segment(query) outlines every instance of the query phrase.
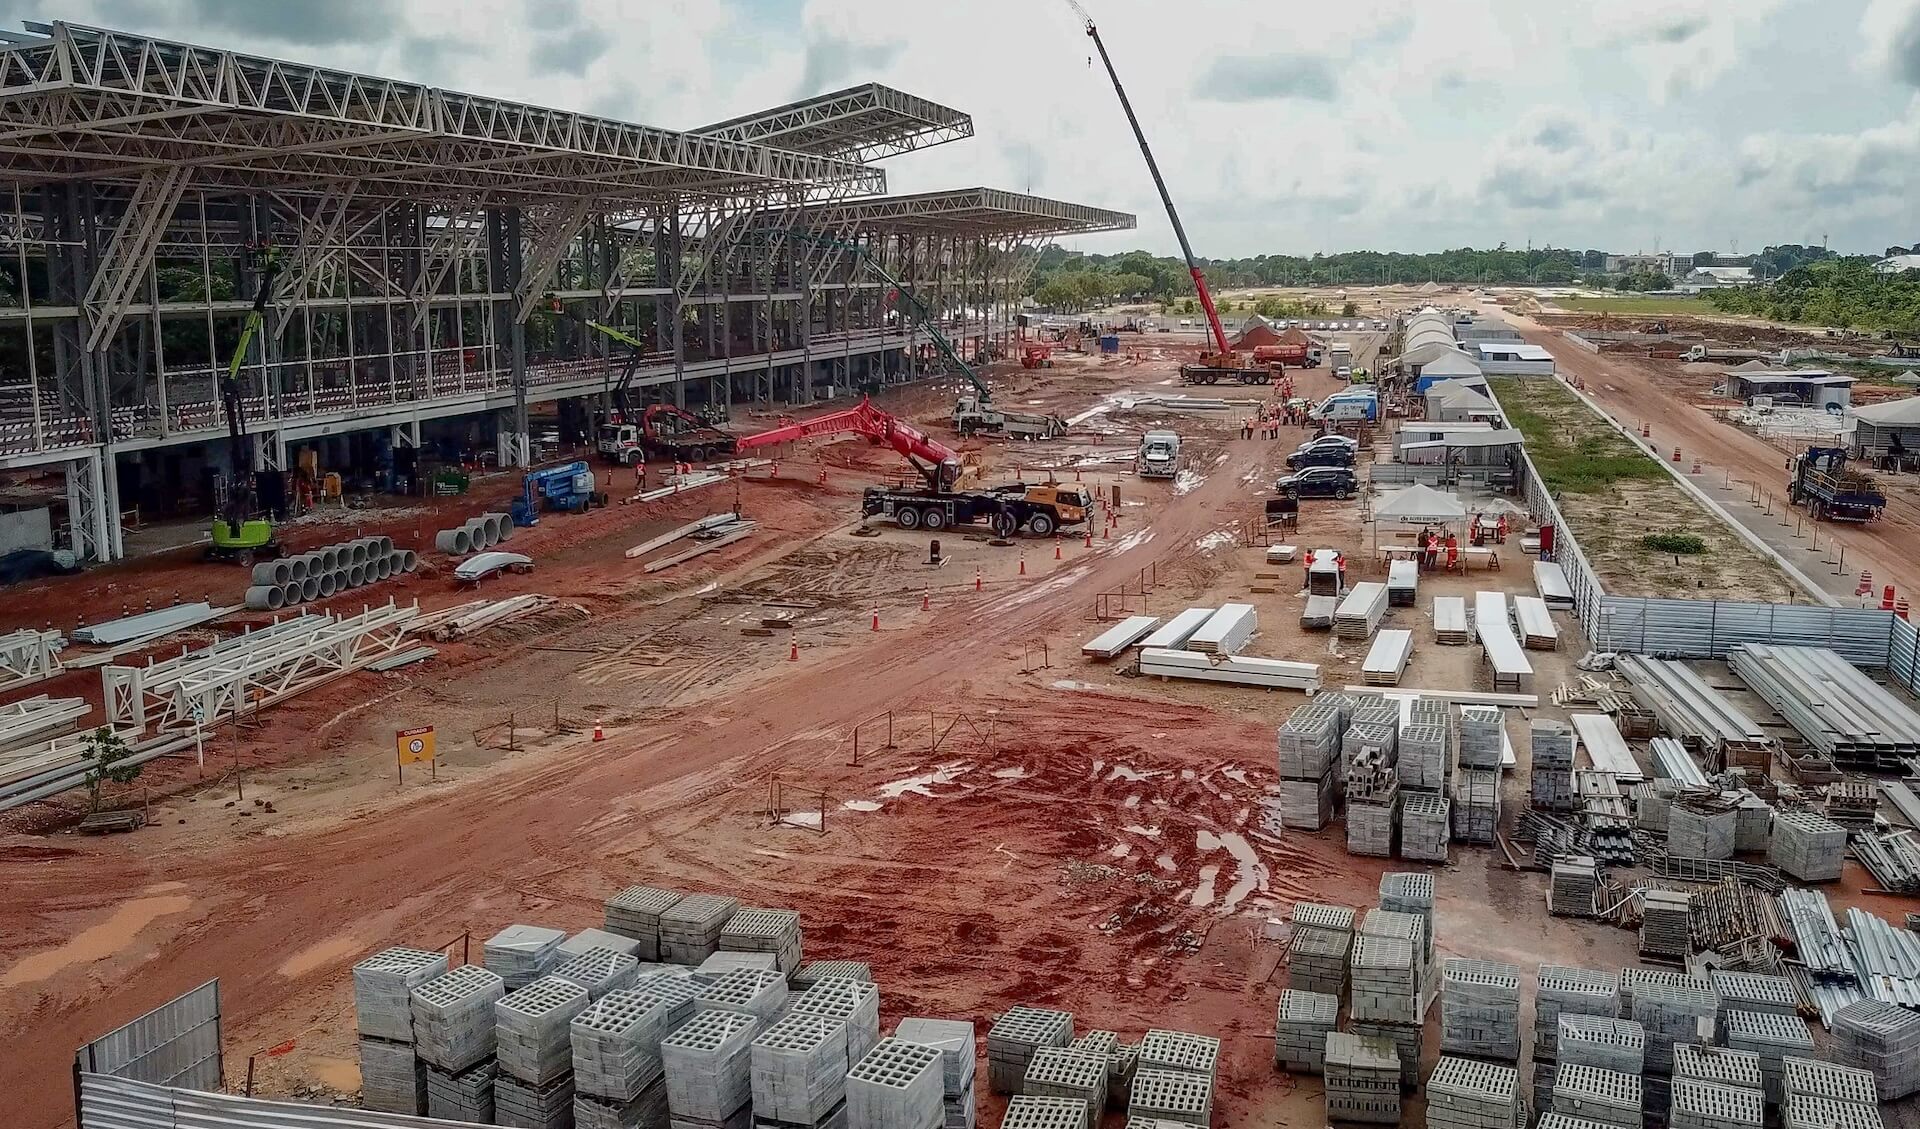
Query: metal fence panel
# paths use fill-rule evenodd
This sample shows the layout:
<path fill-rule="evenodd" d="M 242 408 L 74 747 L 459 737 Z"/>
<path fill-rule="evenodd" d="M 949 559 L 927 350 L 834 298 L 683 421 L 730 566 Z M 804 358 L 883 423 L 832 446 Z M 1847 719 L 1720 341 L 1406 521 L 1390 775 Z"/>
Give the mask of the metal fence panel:
<path fill-rule="evenodd" d="M 172 1091 L 166 1087 L 86 1072 L 81 1079 L 79 1129 L 174 1129 Z"/>
<path fill-rule="evenodd" d="M 1911 623 L 1896 616 L 1890 626 L 1890 636 L 1887 665 L 1890 678 L 1909 691 L 1920 694 L 1920 631 Z"/>
<path fill-rule="evenodd" d="M 93 1074 L 82 1075 L 80 1129 L 480 1129 L 468 1123 L 338 1107 L 308 1105 L 175 1088 Z"/>
<path fill-rule="evenodd" d="M 124 1026 L 81 1047 L 76 1058 L 81 1072 L 198 1089 L 217 1089 L 222 1081 L 219 990 L 216 978 L 139 1017 Z"/>
<path fill-rule="evenodd" d="M 1593 638 L 1600 649 L 1695 658 L 1724 658 L 1736 644 L 1751 643 L 1828 647 L 1853 662 L 1873 667 L 1887 664 L 1895 616 L 1875 609 L 1855 609 L 1729 601 L 1703 601 L 1606 596 L 1601 600 L 1600 625 Z"/>

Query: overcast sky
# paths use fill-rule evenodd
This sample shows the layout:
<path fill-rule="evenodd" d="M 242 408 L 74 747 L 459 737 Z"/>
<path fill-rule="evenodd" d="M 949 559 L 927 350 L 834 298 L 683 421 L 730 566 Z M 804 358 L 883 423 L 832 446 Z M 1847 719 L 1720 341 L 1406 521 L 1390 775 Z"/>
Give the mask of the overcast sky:
<path fill-rule="evenodd" d="M 1414 250 L 1497 243 L 1687 251 L 1830 239 L 1836 250 L 1871 252 L 1920 240 L 1920 0 L 1349 0 L 1278 4 L 1268 0 L 1087 0 L 1167 176 L 1198 254 L 1219 257 L 1364 248 Z M 889 161 L 894 193 L 983 184 L 1130 211 L 1141 217 L 1139 231 L 1071 241 L 1086 250 L 1177 249 L 1112 90 L 1064 0 L 109 0 L 69 0 L 57 7 L 68 18 L 685 129 L 857 82 L 880 81 L 972 113 L 976 138 Z"/>

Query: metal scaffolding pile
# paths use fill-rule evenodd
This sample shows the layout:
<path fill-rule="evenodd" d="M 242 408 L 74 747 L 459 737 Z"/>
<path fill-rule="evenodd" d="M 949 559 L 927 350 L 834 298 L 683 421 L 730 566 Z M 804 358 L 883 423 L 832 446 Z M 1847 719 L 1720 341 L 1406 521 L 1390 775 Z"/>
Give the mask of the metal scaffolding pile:
<path fill-rule="evenodd" d="M 138 667 L 108 666 L 101 671 L 109 724 L 129 733 L 145 733 L 150 725 L 161 732 L 188 732 L 246 709 L 264 707 L 361 668 L 399 649 L 418 614 L 418 605 L 398 606 L 391 601 L 353 616 L 302 615 L 226 639 L 196 651 L 183 650 L 180 656 Z"/>
<path fill-rule="evenodd" d="M 1902 758 L 1920 753 L 1920 716 L 1830 648 L 1745 644 L 1735 646 L 1729 659 L 1732 669 L 1820 752 L 1841 767 L 1894 771 L 1903 768 Z"/>
<path fill-rule="evenodd" d="M 1710 752 L 1722 756 L 1729 747 L 1764 750 L 1772 745 L 1772 737 L 1750 716 L 1683 662 L 1651 658 L 1635 654 L 1620 654 L 1614 668 L 1628 680 L 1634 699 L 1656 716 L 1667 734 L 1680 739 L 1695 738 Z"/>

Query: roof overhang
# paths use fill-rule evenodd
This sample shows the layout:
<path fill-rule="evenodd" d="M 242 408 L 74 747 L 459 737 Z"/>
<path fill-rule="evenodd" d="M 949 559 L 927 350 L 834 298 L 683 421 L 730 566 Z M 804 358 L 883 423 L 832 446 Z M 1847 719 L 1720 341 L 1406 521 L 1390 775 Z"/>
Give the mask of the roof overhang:
<path fill-rule="evenodd" d="M 697 135 L 775 146 L 782 149 L 866 162 L 972 136 L 974 131 L 971 115 L 884 85 L 871 83 L 802 100 L 692 130 Z"/>
<path fill-rule="evenodd" d="M 810 206 L 802 212 L 801 223 L 816 230 L 855 229 L 891 234 L 948 234 L 992 238 L 1027 238 L 1131 230 L 1137 225 L 1132 214 L 981 187 L 898 196 L 846 200 Z"/>

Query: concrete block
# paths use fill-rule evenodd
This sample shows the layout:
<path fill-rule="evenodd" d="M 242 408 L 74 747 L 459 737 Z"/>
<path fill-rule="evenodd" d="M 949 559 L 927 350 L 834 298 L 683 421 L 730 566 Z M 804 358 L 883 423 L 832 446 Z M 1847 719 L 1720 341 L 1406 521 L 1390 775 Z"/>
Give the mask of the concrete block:
<path fill-rule="evenodd" d="M 818 1125 L 846 1101 L 846 1078 L 850 1067 L 845 1022 L 805 1013 L 792 1013 L 766 1029 L 753 1041 L 751 1053 L 751 1094 L 755 1117 L 795 1125 Z"/>
<path fill-rule="evenodd" d="M 846 1079 L 848 1129 L 938 1129 L 944 1122 L 941 1052 L 921 1045 L 890 1038 L 880 1040 L 850 1071 Z"/>
<path fill-rule="evenodd" d="M 426 1065 L 418 1059 L 412 1043 L 363 1036 L 358 1041 L 362 1085 L 361 1104 L 367 1109 L 415 1116 L 425 1114 L 427 1107 L 427 1084 Z"/>
<path fill-rule="evenodd" d="M 720 952 L 769 953 L 775 957 L 778 968 L 783 975 L 794 973 L 801 964 L 802 936 L 799 913 L 793 910 L 748 908 L 737 911 L 724 925 L 719 936 L 718 945 Z"/>
<path fill-rule="evenodd" d="M 506 993 L 503 979 L 479 966 L 465 965 L 412 990 L 410 1002 L 417 1054 L 430 1065 L 452 1073 L 461 1073 L 495 1056 L 496 1041 L 495 1005 Z"/>
<path fill-rule="evenodd" d="M 1128 1109 L 1129 1117 L 1144 1117 L 1202 1126 L 1210 1124 L 1213 1081 L 1211 1075 L 1182 1070 L 1155 1070 L 1142 1067 L 1136 1071 L 1132 1083 Z"/>
<path fill-rule="evenodd" d="M 358 1034 L 364 1036 L 409 1043 L 413 1041 L 411 995 L 413 989 L 446 974 L 449 968 L 448 957 L 443 953 L 395 947 L 374 954 L 353 967 L 352 976 Z"/>
<path fill-rule="evenodd" d="M 572 1071 L 571 1020 L 587 1010 L 591 1002 L 587 990 L 570 981 L 548 976 L 505 996 L 495 1004 L 498 1064 L 503 1073 L 538 1087 Z"/>
<path fill-rule="evenodd" d="M 508 926 L 483 943 L 483 962 L 486 968 L 502 978 L 509 992 L 523 988 L 548 973 L 559 960 L 558 948 L 567 939 L 564 931 L 542 927 L 516 924 Z"/>
<path fill-rule="evenodd" d="M 1100 1110 L 1104 1109 L 1108 1067 L 1105 1055 L 1058 1047 L 1044 1047 L 1035 1051 L 1028 1063 L 1021 1090 L 1026 1095 L 1075 1099 L 1082 1102 L 1086 1120 L 1079 1129 L 1094 1129 Z"/>
<path fill-rule="evenodd" d="M 611 991 L 570 1021 L 569 1034 L 577 1092 L 626 1103 L 638 1097 L 661 1080 L 663 1071 L 659 1045 L 669 1030 L 673 1008 L 664 997 L 647 992 L 629 989 Z"/>
<path fill-rule="evenodd" d="M 670 1115 L 673 1120 L 720 1125 L 738 1117 L 751 1103 L 751 1048 L 759 1023 L 751 1014 L 730 1010 L 702 1010 L 660 1042 Z"/>
<path fill-rule="evenodd" d="M 498 1064 L 489 1059 L 458 1073 L 444 1071 L 432 1066 L 427 1067 L 427 1115 L 431 1118 L 480 1124 L 492 1124 L 494 1120 L 494 1087 Z"/>
<path fill-rule="evenodd" d="M 739 908 L 737 899 L 720 895 L 693 894 L 685 896 L 660 913 L 660 959 L 672 963 L 697 965 L 718 950 L 720 934 Z"/>
<path fill-rule="evenodd" d="M 630 987 L 636 982 L 639 963 L 635 957 L 609 948 L 596 948 L 565 958 L 555 965 L 548 975 L 574 983 L 586 990 L 590 999 L 597 1000 L 611 991 Z"/>
<path fill-rule="evenodd" d="M 495 1124 L 523 1129 L 569 1129 L 573 1122 L 574 1089 L 571 1075 L 565 1075 L 543 1084 L 533 1084 L 502 1073 L 496 1078 L 494 1090 Z"/>
<path fill-rule="evenodd" d="M 1026 1068 L 1034 1053 L 1045 1047 L 1065 1047 L 1073 1040 L 1072 1014 L 1063 1011 L 1015 1005 L 998 1019 L 988 1033 L 987 1044 L 990 1089 L 996 1093 L 1008 1094 L 1023 1091 Z"/>
<path fill-rule="evenodd" d="M 634 955 L 644 962 L 660 961 L 660 915 L 687 896 L 681 892 L 635 884 L 621 891 L 605 902 L 605 921 L 607 930 L 636 940 L 639 945 Z"/>

